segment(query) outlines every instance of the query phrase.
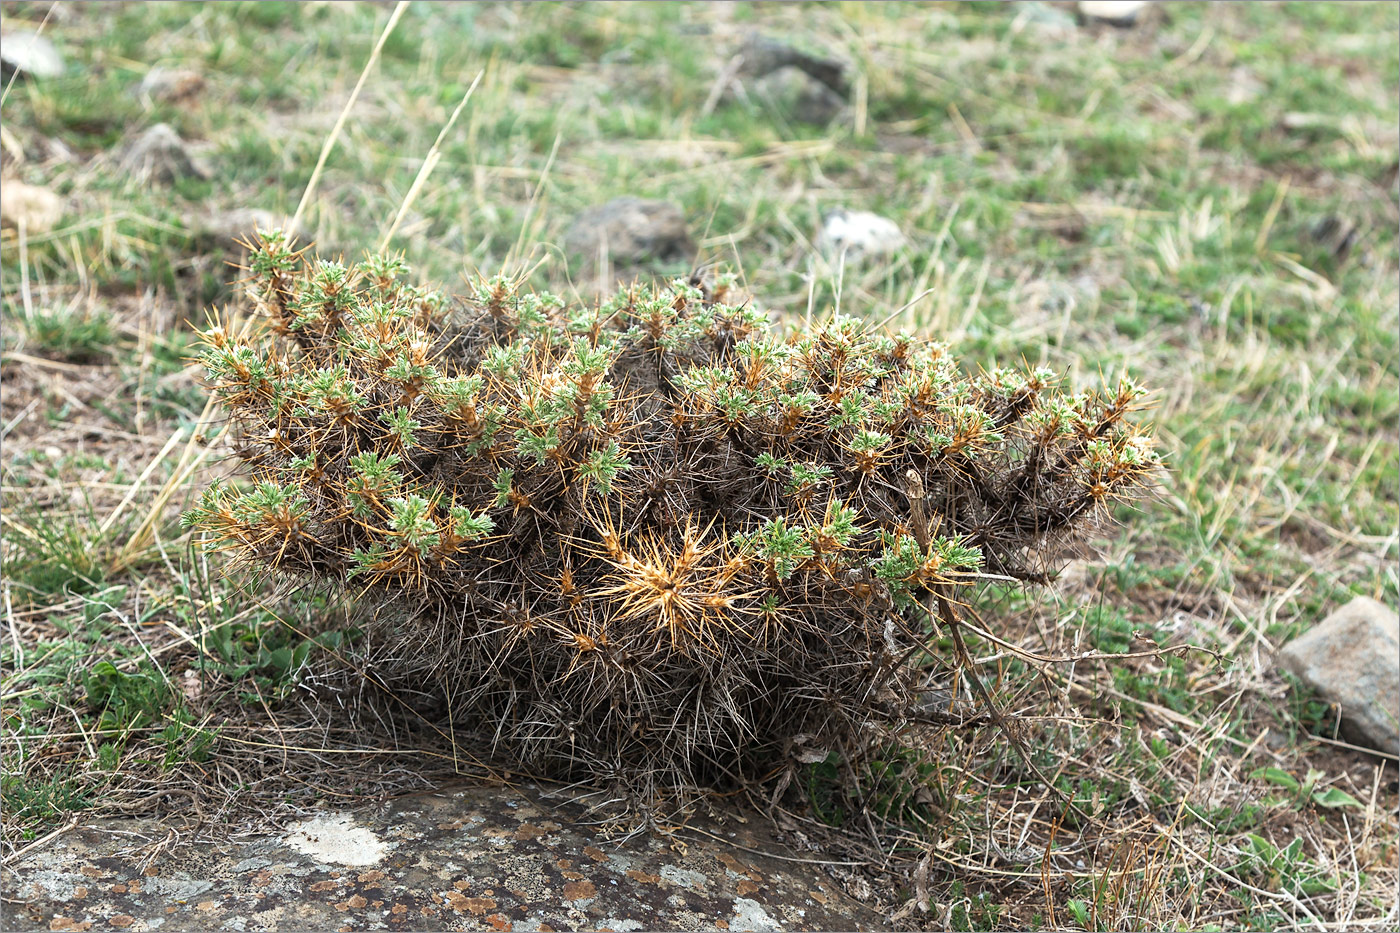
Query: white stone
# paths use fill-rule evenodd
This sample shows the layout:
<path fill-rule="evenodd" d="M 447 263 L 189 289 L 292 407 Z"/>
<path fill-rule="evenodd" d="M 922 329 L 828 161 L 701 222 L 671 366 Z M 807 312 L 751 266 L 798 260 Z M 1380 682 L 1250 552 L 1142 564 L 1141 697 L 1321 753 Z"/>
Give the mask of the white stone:
<path fill-rule="evenodd" d="M 644 929 L 644 925 L 638 921 L 633 919 L 619 919 L 610 917 L 603 921 L 600 926 L 614 930 L 617 933 L 633 933 Z"/>
<path fill-rule="evenodd" d="M 1066 39 L 1073 36 L 1077 31 L 1077 25 L 1073 16 L 1058 8 L 1050 6 L 1039 0 L 1028 0 L 1019 5 L 1019 12 L 1012 26 L 1013 33 L 1027 27 L 1044 37 L 1052 39 Z"/>
<path fill-rule="evenodd" d="M 1148 6 L 1148 0 L 1079 0 L 1078 9 L 1084 17 L 1121 26 L 1131 25 L 1142 11 Z"/>
<path fill-rule="evenodd" d="M 64 63 L 53 44 L 47 38 L 31 32 L 16 32 L 0 35 L 0 59 L 4 64 L 6 73 L 14 71 L 40 78 L 56 78 L 64 73 Z"/>
<path fill-rule="evenodd" d="M 46 188 L 31 185 L 15 180 L 6 180 L 0 186 L 0 221 L 3 225 L 18 228 L 23 226 L 27 234 L 31 236 L 49 232 L 58 224 L 63 215 L 64 203 L 60 197 Z"/>
<path fill-rule="evenodd" d="M 908 243 L 906 237 L 893 221 L 872 212 L 837 209 L 827 213 L 816 241 L 818 249 L 834 258 L 845 252 L 848 261 L 866 258 L 878 258 L 890 255 Z"/>
<path fill-rule="evenodd" d="M 356 867 L 369 866 L 378 863 L 394 845 L 384 842 L 371 830 L 355 825 L 352 817 L 344 813 L 317 814 L 309 819 L 289 826 L 290 833 L 282 840 L 285 845 L 323 864 L 335 864 Z"/>

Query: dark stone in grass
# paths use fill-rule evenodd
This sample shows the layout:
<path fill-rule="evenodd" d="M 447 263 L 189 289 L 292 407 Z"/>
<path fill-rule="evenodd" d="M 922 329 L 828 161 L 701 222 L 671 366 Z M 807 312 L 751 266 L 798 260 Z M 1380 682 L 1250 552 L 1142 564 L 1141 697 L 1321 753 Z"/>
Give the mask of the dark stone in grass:
<path fill-rule="evenodd" d="M 681 840 L 642 834 L 609 838 L 578 802 L 546 802 L 537 789 L 478 788 L 407 797 L 353 814 L 320 814 L 278 834 L 240 835 L 236 841 L 191 832 L 174 848 L 169 827 L 156 820 L 105 820 L 83 825 L 6 864 L 3 879 L 7 930 L 159 929 L 164 930 L 571 930 L 865 930 L 885 928 L 882 916 L 847 897 L 819 866 L 782 852 L 759 817 L 691 820 Z"/>
<path fill-rule="evenodd" d="M 23 77 L 32 77 L 44 79 L 61 77 L 65 69 L 64 61 L 51 41 L 33 32 L 13 32 L 0 36 L 0 70 L 6 80 L 17 73 Z"/>
<path fill-rule="evenodd" d="M 846 99 L 821 82 L 796 66 L 786 66 L 753 81 L 749 94 L 786 118 L 813 125 L 825 125 L 837 117 L 846 108 Z"/>
<path fill-rule="evenodd" d="M 1351 250 L 1357 240 L 1360 229 L 1357 225 L 1344 217 L 1333 215 L 1326 215 L 1315 221 L 1310 227 L 1309 232 L 1314 241 L 1325 247 L 1337 260 L 1344 260 Z"/>
<path fill-rule="evenodd" d="M 587 209 L 576 217 L 565 234 L 564 243 L 566 251 L 584 261 L 586 269 L 591 269 L 601 257 L 614 266 L 626 266 L 650 261 L 671 262 L 688 262 L 694 258 L 696 248 L 687 230 L 684 216 L 678 207 L 668 202 L 624 196 Z"/>
<path fill-rule="evenodd" d="M 187 101 L 199 96 L 207 84 L 201 74 L 190 69 L 157 67 L 152 67 L 136 89 L 136 96 L 149 106 L 157 101 L 174 103 Z"/>
<path fill-rule="evenodd" d="M 838 59 L 815 56 L 801 51 L 782 41 L 751 32 L 746 38 L 739 52 L 743 59 L 737 74 L 744 77 L 759 78 L 789 67 L 798 69 L 824 85 L 844 101 L 849 92 L 849 83 L 846 77 L 846 64 Z"/>
<path fill-rule="evenodd" d="M 828 124 L 846 109 L 850 89 L 846 63 L 836 59 L 817 56 L 803 52 L 782 41 L 756 33 L 750 33 L 719 77 L 715 90 L 715 100 L 734 101 L 761 105 L 781 118 L 816 125 Z"/>
<path fill-rule="evenodd" d="M 1340 706 L 1343 731 L 1357 743 L 1393 753 L 1400 749 L 1400 614 L 1369 597 L 1358 597 L 1288 644 L 1280 652 L 1280 662 L 1325 699 Z"/>
<path fill-rule="evenodd" d="M 120 168 L 142 183 L 170 183 L 181 177 L 209 178 L 209 172 L 190 152 L 186 144 L 169 124 L 160 123 L 152 126 L 123 146 L 118 161 Z"/>

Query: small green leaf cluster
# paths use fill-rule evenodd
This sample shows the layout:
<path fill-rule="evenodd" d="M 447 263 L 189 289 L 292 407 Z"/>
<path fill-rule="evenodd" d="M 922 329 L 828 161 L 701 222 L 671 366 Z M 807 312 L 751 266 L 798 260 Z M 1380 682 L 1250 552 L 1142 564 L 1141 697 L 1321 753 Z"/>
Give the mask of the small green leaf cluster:
<path fill-rule="evenodd" d="M 919 594 L 973 576 L 983 563 L 983 555 L 978 547 L 967 545 L 963 537 L 938 538 L 921 547 L 913 537 L 881 532 L 881 552 L 874 562 L 875 574 L 889 589 L 896 603 L 905 606 L 913 604 Z"/>

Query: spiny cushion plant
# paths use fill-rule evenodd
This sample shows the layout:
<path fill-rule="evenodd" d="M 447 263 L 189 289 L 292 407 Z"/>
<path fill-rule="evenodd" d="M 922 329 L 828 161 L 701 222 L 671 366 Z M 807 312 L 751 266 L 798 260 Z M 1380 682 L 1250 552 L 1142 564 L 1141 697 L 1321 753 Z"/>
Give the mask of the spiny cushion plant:
<path fill-rule="evenodd" d="M 603 305 L 571 307 L 554 295 L 526 293 L 506 278 L 482 279 L 457 302 L 406 282 L 403 262 L 377 256 L 355 266 L 309 261 L 279 234 L 264 234 L 252 254 L 248 287 L 263 326 L 242 337 L 216 325 L 204 334 L 207 383 L 234 423 L 249 482 L 212 485 L 185 518 L 216 549 L 230 549 L 255 566 L 341 589 L 374 607 L 400 640 L 399 657 L 450 697 L 453 724 L 473 727 L 516 765 L 558 777 L 617 776 L 638 788 L 693 787 L 772 778 L 807 748 L 858 754 L 871 722 L 897 720 L 916 695 L 916 672 L 905 663 L 932 635 L 929 595 L 951 600 L 988 573 L 1038 581 L 1049 550 L 1084 533 L 1109 502 L 1137 494 L 1157 461 L 1149 437 L 1126 420 L 1144 392 L 1128 380 L 1101 393 L 1066 394 L 1046 369 L 963 375 L 942 344 L 870 333 L 846 317 L 780 339 L 754 307 L 730 304 L 731 279 L 625 290 Z"/>

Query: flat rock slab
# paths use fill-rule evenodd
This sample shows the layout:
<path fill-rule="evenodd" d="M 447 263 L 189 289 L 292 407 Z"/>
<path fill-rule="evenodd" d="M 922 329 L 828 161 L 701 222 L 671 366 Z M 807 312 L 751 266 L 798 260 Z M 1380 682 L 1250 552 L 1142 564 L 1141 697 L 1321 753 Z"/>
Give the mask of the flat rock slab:
<path fill-rule="evenodd" d="M 1373 748 L 1393 753 L 1400 745 L 1400 614 L 1369 597 L 1357 597 L 1285 646 L 1280 653 L 1280 662 L 1327 700 L 1340 706 L 1343 730 L 1352 739 Z"/>
<path fill-rule="evenodd" d="M 761 819 L 690 820 L 684 841 L 645 834 L 611 838 L 599 827 L 583 824 L 583 806 L 544 801 L 535 787 L 517 789 L 481 787 L 404 798 L 364 811 L 318 813 L 277 833 L 171 845 L 167 825 L 154 820 L 103 820 L 73 829 L 7 865 L 3 879 L 5 930 L 478 930 L 511 931 L 588 930 L 865 930 L 885 928 L 882 916 L 845 896 L 817 865 L 780 850 Z"/>

